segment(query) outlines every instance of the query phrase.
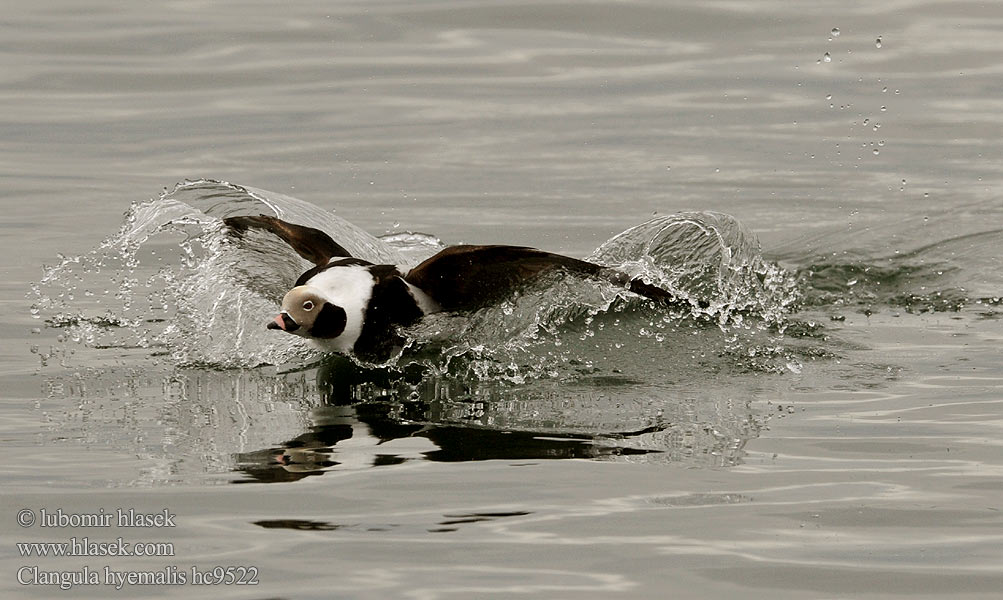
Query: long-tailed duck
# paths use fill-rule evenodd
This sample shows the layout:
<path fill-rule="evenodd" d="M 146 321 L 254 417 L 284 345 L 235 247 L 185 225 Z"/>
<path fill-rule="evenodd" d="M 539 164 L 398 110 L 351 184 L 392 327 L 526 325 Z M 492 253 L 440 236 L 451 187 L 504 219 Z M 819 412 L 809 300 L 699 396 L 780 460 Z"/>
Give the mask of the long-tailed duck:
<path fill-rule="evenodd" d="M 584 277 L 612 282 L 640 295 L 666 304 L 677 304 L 681 301 L 667 291 L 604 266 L 527 247 L 500 245 L 460 245 L 448 247 L 406 272 L 393 265 L 378 265 L 353 257 L 327 234 L 317 229 L 286 222 L 271 216 L 228 217 L 224 222 L 238 233 L 252 227 L 270 231 L 288 243 L 300 256 L 316 265 L 301 275 L 282 301 L 280 313 L 266 326 L 307 338 L 325 351 L 352 353 L 361 358 L 378 362 L 386 360 L 404 341 L 397 329 L 417 323 L 423 316 L 440 311 L 471 311 L 499 302 L 540 275 L 557 270 Z"/>

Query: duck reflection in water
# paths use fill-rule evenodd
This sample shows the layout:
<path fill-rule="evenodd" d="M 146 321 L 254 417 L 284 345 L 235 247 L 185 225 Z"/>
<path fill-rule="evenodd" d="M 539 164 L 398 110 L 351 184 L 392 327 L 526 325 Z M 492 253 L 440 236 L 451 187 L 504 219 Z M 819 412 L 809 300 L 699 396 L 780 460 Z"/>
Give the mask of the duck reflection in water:
<path fill-rule="evenodd" d="M 661 426 L 648 427 L 638 431 L 597 434 L 585 434 L 500 428 L 485 425 L 485 415 L 492 411 L 492 400 L 481 398 L 468 389 L 460 390 L 460 401 L 429 400 L 412 391 L 403 400 L 401 390 L 411 390 L 421 382 L 422 373 L 417 370 L 401 373 L 384 370 L 363 370 L 346 357 L 332 357 L 316 374 L 322 403 L 311 411 L 312 428 L 278 446 L 236 455 L 237 471 L 247 476 L 233 483 L 260 482 L 288 482 L 333 470 L 350 470 L 400 464 L 414 459 L 448 462 L 487 460 L 531 460 L 585 458 L 594 459 L 608 456 L 646 454 L 661 450 L 623 447 L 617 441 L 661 430 Z"/>

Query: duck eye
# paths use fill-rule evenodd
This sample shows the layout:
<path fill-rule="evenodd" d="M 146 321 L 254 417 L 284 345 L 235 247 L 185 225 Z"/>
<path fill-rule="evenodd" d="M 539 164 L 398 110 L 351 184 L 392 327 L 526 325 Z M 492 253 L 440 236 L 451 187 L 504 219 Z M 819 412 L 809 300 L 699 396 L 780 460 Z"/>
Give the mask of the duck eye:
<path fill-rule="evenodd" d="M 308 300 L 304 302 L 302 306 L 303 310 L 307 311 L 311 311 L 314 307 L 314 303 L 312 301 Z"/>

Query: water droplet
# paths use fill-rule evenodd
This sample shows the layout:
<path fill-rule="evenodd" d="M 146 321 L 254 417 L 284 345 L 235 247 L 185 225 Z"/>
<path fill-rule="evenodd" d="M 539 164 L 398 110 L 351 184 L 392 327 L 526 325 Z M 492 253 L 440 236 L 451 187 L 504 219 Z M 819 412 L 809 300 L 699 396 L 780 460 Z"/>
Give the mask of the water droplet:
<path fill-rule="evenodd" d="M 929 193 L 927 192 L 926 191 L 923 195 L 924 198 L 928 198 L 929 197 Z"/>
<path fill-rule="evenodd" d="M 882 93 L 886 93 L 888 90 L 888 88 L 887 87 L 883 87 L 882 92 Z"/>
<path fill-rule="evenodd" d="M 887 107 L 885 106 L 881 106 L 880 110 L 883 112 L 887 110 Z"/>
<path fill-rule="evenodd" d="M 832 28 L 831 32 L 832 37 L 838 37 L 840 34 L 840 30 L 837 28 Z"/>
<path fill-rule="evenodd" d="M 873 155 L 879 155 L 880 153 L 878 149 L 876 148 L 872 151 Z"/>
<path fill-rule="evenodd" d="M 826 100 L 831 100 L 832 98 L 832 94 L 828 94 L 827 96 L 826 94 Z"/>
<path fill-rule="evenodd" d="M 880 49 L 882 46 L 882 38 L 880 37 L 878 37 L 875 42 L 875 46 Z"/>
<path fill-rule="evenodd" d="M 884 147 L 883 146 L 885 145 L 885 141 L 883 140 L 882 140 L 878 142 L 878 146 Z"/>
<path fill-rule="evenodd" d="M 826 63 L 830 63 L 832 59 L 831 60 L 831 56 L 829 52 L 827 52 L 822 56 L 822 61 Z"/>
<path fill-rule="evenodd" d="M 392 227 L 395 229 L 396 229 L 401 227 L 401 223 L 396 221 L 392 223 Z"/>
<path fill-rule="evenodd" d="M 672 167 L 669 165 L 670 166 L 666 166 L 666 170 L 669 171 L 670 171 Z"/>

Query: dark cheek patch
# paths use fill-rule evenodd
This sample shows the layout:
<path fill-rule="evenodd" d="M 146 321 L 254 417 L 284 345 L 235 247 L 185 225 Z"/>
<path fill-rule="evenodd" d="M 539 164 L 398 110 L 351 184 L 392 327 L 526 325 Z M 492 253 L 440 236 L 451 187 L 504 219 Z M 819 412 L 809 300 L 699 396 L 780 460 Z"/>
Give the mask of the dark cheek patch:
<path fill-rule="evenodd" d="M 325 302 L 320 310 L 310 331 L 311 336 L 318 338 L 323 338 L 328 339 L 335 338 L 343 333 L 347 323 L 347 316 L 345 310 L 338 306 Z"/>

